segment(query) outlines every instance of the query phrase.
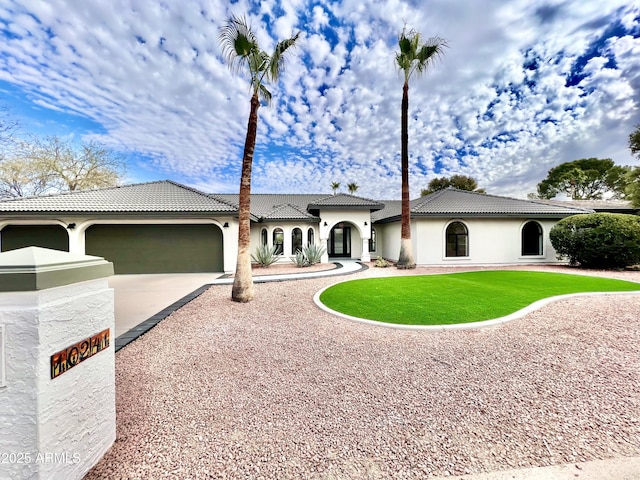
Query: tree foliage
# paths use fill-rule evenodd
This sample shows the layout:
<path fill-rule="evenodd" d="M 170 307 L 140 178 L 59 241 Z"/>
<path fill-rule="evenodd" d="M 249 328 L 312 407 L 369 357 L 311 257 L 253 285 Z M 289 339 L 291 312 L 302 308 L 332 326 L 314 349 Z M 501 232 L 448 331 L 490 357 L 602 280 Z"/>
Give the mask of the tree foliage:
<path fill-rule="evenodd" d="M 640 216 L 606 213 L 576 215 L 561 220 L 550 230 L 550 240 L 559 257 L 568 259 L 570 264 L 588 268 L 601 268 L 605 269 L 620 268 L 640 263 Z"/>
<path fill-rule="evenodd" d="M 13 146 L 14 138 L 15 133 L 19 130 L 19 124 L 17 120 L 10 115 L 8 108 L 4 106 L 0 106 L 0 149 L 2 150 L 0 153 L 0 159 L 4 159 L 5 152 Z"/>
<path fill-rule="evenodd" d="M 125 170 L 125 163 L 120 156 L 101 144 L 94 142 L 87 142 L 77 145 L 54 136 L 44 139 L 33 138 L 29 141 L 16 141 L 4 146 L 3 158 L 0 162 L 0 196 L 5 197 L 19 197 L 59 192 L 82 190 L 113 186 L 117 185 Z"/>
<path fill-rule="evenodd" d="M 636 208 L 640 208 L 640 167 L 636 167 L 629 171 L 626 175 L 627 186 L 625 187 L 626 198 L 630 201 L 632 206 Z"/>
<path fill-rule="evenodd" d="M 640 208 L 640 167 L 635 167 L 626 174 L 627 187 L 625 188 L 626 198 L 630 200 L 632 205 L 637 208 Z M 633 155 L 640 159 L 640 125 L 637 125 L 629 137 L 629 147 Z"/>
<path fill-rule="evenodd" d="M 561 193 L 565 193 L 574 200 L 595 200 L 602 199 L 604 194 L 611 194 L 613 198 L 624 198 L 626 194 L 627 179 L 626 175 L 632 168 L 615 165 L 612 159 L 585 158 L 561 164 L 549 170 L 547 178 L 537 185 L 538 198 L 550 199 Z"/>
<path fill-rule="evenodd" d="M 451 187 L 468 191 L 474 191 L 480 193 L 485 193 L 485 189 L 478 188 L 478 184 L 474 177 L 456 174 L 450 177 L 436 177 L 429 182 L 427 189 L 421 189 L 421 197 Z"/>
<path fill-rule="evenodd" d="M 358 189 L 359 187 L 356 182 L 352 182 L 347 185 L 347 188 L 350 194 L 354 194 Z"/>
<path fill-rule="evenodd" d="M 640 125 L 636 125 L 635 130 L 630 134 L 629 139 L 629 147 L 632 154 L 640 159 Z"/>

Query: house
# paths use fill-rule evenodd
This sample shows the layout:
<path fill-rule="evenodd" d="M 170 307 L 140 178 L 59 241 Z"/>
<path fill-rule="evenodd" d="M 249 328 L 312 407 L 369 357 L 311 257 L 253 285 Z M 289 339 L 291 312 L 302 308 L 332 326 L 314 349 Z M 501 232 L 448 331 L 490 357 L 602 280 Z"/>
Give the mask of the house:
<path fill-rule="evenodd" d="M 238 195 L 222 194 L 207 194 L 172 181 L 159 181 L 125 186 L 0 201 L 0 248 L 5 251 L 31 245 L 103 257 L 113 262 L 116 273 L 217 272 L 234 272 L 237 253 L 238 218 Z M 576 214 L 594 212 L 590 209 L 448 189 L 411 201 L 412 237 L 416 262 L 420 265 L 488 265 L 554 263 L 558 261 L 549 240 L 549 230 L 559 219 Z M 251 241 L 254 246 L 261 244 L 275 246 L 285 262 L 297 250 L 310 243 L 326 246 L 325 262 L 332 258 L 349 258 L 367 261 L 378 256 L 393 260 L 397 258 L 400 247 L 400 201 L 380 201 L 344 194 L 253 194 L 251 201 Z"/>

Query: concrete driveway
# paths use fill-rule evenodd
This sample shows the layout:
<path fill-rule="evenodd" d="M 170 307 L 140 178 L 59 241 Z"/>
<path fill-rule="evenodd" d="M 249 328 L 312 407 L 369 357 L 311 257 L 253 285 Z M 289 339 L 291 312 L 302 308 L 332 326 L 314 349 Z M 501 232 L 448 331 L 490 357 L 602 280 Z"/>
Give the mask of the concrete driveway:
<path fill-rule="evenodd" d="M 212 283 L 222 275 L 222 273 L 195 273 L 193 274 L 152 274 L 118 275 L 110 277 L 109 286 L 115 290 L 115 333 L 116 337 L 121 335 L 203 285 Z"/>

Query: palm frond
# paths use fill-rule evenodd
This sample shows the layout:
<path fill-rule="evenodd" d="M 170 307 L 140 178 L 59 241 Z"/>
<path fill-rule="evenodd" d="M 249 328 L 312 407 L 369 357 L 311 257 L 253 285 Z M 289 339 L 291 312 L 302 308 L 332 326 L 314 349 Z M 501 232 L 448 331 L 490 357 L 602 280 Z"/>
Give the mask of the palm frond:
<path fill-rule="evenodd" d="M 247 67 L 251 57 L 259 51 L 257 39 L 244 17 L 231 16 L 225 25 L 220 28 L 218 39 L 222 49 L 222 53 L 230 69 L 234 72 L 238 72 Z"/>
<path fill-rule="evenodd" d="M 405 81 L 409 80 L 413 73 L 422 74 L 434 61 L 442 56 L 444 49 L 449 46 L 446 41 L 439 37 L 432 37 L 422 44 L 420 34 L 414 30 L 407 31 L 405 27 L 399 37 L 398 43 L 400 50 L 396 55 L 396 63 L 400 71 L 403 72 Z"/>
<path fill-rule="evenodd" d="M 270 91 L 269 91 L 263 83 L 259 83 L 258 87 L 259 89 L 260 97 L 265 101 L 267 105 L 271 105 L 272 95 Z"/>
<path fill-rule="evenodd" d="M 300 31 L 292 37 L 282 41 L 277 44 L 270 59 L 268 69 L 268 79 L 275 82 L 279 77 L 283 67 L 285 58 L 285 52 L 290 48 L 295 47 L 300 35 Z"/>

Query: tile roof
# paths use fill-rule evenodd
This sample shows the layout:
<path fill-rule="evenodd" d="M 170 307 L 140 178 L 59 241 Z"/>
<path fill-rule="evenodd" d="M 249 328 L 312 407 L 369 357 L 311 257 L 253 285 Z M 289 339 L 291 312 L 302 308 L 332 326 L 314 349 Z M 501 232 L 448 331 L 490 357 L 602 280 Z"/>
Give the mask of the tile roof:
<path fill-rule="evenodd" d="M 478 216 L 531 215 L 554 217 L 562 217 L 582 213 L 591 213 L 591 209 L 565 205 L 552 204 L 542 201 L 517 199 L 448 188 L 411 201 L 411 212 L 413 216 L 440 216 L 445 215 Z M 372 216 L 372 221 L 391 221 L 397 219 L 401 214 L 401 201 L 385 201 L 385 207 L 382 211 L 376 212 Z"/>
<path fill-rule="evenodd" d="M 323 196 L 323 198 L 319 198 L 312 202 L 310 202 L 307 208 L 312 209 L 316 209 L 324 207 L 346 207 L 369 208 L 372 210 L 381 210 L 384 206 L 381 202 L 361 197 L 341 193 L 341 194 Z"/>
<path fill-rule="evenodd" d="M 210 196 L 192 188 L 170 181 L 157 181 L 153 182 L 98 189 L 64 193 L 60 194 L 12 199 L 0 201 L 0 212 L 144 212 L 201 212 L 232 213 L 238 210 L 236 205 Z"/>
<path fill-rule="evenodd" d="M 262 218 L 270 220 L 312 220 L 319 221 L 319 217 L 313 215 L 304 210 L 299 206 L 288 204 L 274 206 L 273 210 L 262 216 Z"/>
<path fill-rule="evenodd" d="M 539 201 L 550 204 L 555 205 L 592 209 L 596 211 L 602 211 L 619 212 L 640 210 L 640 209 L 633 207 L 630 201 L 627 200 L 611 199 L 605 200 L 539 200 Z"/>
<path fill-rule="evenodd" d="M 326 194 L 251 194 L 251 213 L 258 218 L 264 217 L 270 214 L 276 209 L 284 205 L 290 205 L 294 206 L 299 210 L 306 211 L 306 206 L 311 202 L 319 198 L 326 196 Z M 239 194 L 214 194 L 211 196 L 234 205 L 238 205 L 239 201 Z"/>
<path fill-rule="evenodd" d="M 0 201 L 0 213 L 57 212 L 100 213 L 181 213 L 198 212 L 235 214 L 238 210 L 238 194 L 207 194 L 172 181 L 165 180 L 124 186 L 43 196 L 13 199 Z M 559 218 L 579 213 L 588 213 L 594 210 L 577 207 L 571 202 L 553 202 L 538 200 L 524 200 L 452 189 L 447 189 L 411 201 L 412 216 L 466 215 L 470 216 L 527 215 L 549 216 Z M 371 209 L 373 221 L 395 221 L 401 216 L 401 204 L 400 200 L 378 201 L 346 194 L 251 194 L 251 212 L 254 219 L 279 220 L 300 220 L 319 221 L 313 210 L 340 208 Z"/>

